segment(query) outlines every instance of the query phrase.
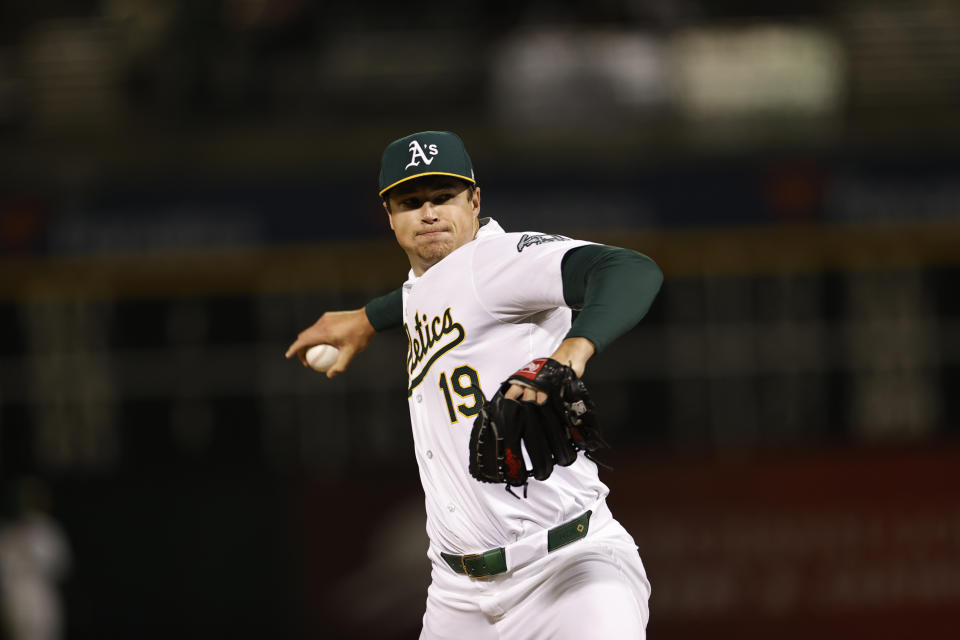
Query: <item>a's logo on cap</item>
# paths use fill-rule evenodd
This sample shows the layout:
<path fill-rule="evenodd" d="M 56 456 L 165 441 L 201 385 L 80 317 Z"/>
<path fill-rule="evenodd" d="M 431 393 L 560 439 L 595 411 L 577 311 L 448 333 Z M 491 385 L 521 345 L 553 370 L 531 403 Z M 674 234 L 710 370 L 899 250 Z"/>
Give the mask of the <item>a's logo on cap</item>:
<path fill-rule="evenodd" d="M 430 165 L 434 158 L 432 157 L 428 157 L 422 146 L 415 140 L 410 142 L 409 149 L 411 153 L 411 161 L 405 166 L 405 170 L 413 166 L 419 166 L 420 164 L 419 160 L 422 160 L 426 165 Z M 438 153 L 437 144 L 427 145 L 427 150 L 431 156 L 436 156 Z"/>

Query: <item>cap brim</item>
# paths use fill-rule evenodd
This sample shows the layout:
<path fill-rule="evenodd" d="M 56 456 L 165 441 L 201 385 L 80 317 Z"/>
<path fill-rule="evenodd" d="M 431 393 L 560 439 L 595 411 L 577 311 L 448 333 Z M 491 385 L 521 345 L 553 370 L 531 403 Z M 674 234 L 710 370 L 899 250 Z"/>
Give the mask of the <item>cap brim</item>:
<path fill-rule="evenodd" d="M 426 172 L 418 174 L 405 177 L 404 178 L 393 183 L 380 191 L 379 196 L 383 196 L 386 192 L 402 183 L 425 176 L 440 175 L 455 177 L 466 181 L 472 184 L 476 184 L 476 180 L 473 178 L 459 174 L 447 172 Z"/>

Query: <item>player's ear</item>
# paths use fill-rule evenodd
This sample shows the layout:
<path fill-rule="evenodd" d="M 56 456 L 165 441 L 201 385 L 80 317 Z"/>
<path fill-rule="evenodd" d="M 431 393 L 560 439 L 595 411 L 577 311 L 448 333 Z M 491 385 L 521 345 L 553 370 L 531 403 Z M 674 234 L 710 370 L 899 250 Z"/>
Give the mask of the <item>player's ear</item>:
<path fill-rule="evenodd" d="M 479 215 L 481 199 L 480 190 L 479 186 L 473 189 L 472 200 L 472 208 L 475 215 Z"/>
<path fill-rule="evenodd" d="M 390 208 L 388 200 L 383 200 L 382 205 L 384 209 L 387 214 L 389 226 L 390 226 L 391 230 L 395 230 L 394 227 Z"/>

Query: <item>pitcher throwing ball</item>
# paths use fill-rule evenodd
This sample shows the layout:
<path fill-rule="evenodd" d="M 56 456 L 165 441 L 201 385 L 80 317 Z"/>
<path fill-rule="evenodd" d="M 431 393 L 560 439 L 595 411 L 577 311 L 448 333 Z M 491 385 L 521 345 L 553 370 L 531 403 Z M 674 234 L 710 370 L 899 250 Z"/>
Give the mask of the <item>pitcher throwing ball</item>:
<path fill-rule="evenodd" d="M 471 161 L 460 138 L 449 132 L 425 131 L 389 143 L 382 156 L 379 187 L 390 226 L 412 267 L 402 287 L 356 310 L 326 313 L 297 337 L 286 353 L 305 362 L 305 353 L 312 345 L 329 344 L 339 348 L 336 362 L 325 371 L 330 377 L 340 374 L 378 331 L 402 326 L 410 343 L 406 360 L 408 399 L 417 461 L 424 490 L 432 574 L 420 638 L 428 639 L 609 639 L 645 637 L 650 587 L 634 541 L 604 502 L 609 490 L 599 479 L 592 452 L 605 445 L 583 376 L 588 360 L 643 318 L 662 284 L 662 273 L 651 259 L 633 251 L 531 231 L 506 233 L 494 219 L 480 217 L 481 196 Z M 582 309 L 573 324 L 571 309 Z"/>

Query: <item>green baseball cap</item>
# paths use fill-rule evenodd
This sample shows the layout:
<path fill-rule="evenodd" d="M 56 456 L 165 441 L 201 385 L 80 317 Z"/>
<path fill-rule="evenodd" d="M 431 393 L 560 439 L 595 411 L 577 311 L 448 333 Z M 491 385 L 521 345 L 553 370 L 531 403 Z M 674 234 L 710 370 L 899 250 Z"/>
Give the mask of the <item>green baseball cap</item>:
<path fill-rule="evenodd" d="M 462 179 L 472 184 L 476 184 L 471 160 L 460 138 L 454 133 L 442 131 L 425 131 L 406 136 L 390 143 L 383 152 L 379 177 L 380 196 L 399 184 L 420 177 L 432 175 L 448 175 Z"/>

